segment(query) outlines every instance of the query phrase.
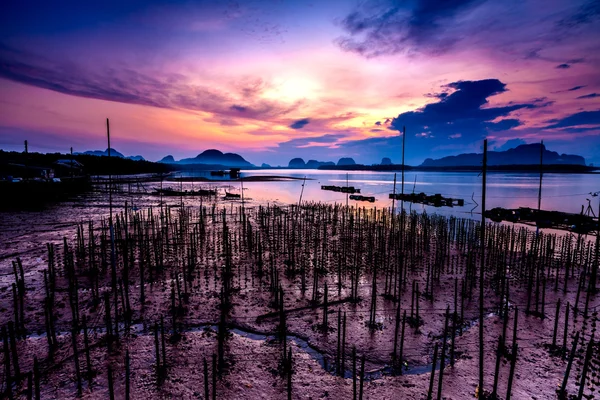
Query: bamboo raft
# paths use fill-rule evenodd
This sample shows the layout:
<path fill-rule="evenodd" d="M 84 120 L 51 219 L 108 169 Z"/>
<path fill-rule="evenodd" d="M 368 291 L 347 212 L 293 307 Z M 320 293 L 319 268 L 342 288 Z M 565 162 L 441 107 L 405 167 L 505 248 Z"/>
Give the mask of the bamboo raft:
<path fill-rule="evenodd" d="M 523 207 L 515 209 L 508 209 L 497 207 L 485 212 L 485 216 L 493 221 L 498 222 L 506 221 L 513 222 L 518 222 L 535 226 L 539 228 L 549 228 L 572 231 L 578 233 L 586 234 L 599 229 L 599 225 L 598 218 L 582 214 L 578 214 L 556 211 L 540 210 Z"/>
<path fill-rule="evenodd" d="M 372 203 L 376 200 L 374 196 L 369 196 L 355 195 L 351 195 L 348 197 L 352 200 L 363 201 L 367 201 Z"/>
<path fill-rule="evenodd" d="M 408 201 L 413 203 L 417 203 L 426 205 L 430 205 L 436 207 L 444 207 L 442 206 L 451 207 L 457 206 L 461 207 L 464 206 L 464 199 L 450 198 L 445 197 L 440 194 L 431 195 L 427 195 L 422 192 L 418 194 L 413 193 L 409 194 L 389 194 L 389 199 L 393 199 L 403 201 Z"/>
<path fill-rule="evenodd" d="M 240 199 L 242 195 L 233 193 L 227 192 L 225 192 L 225 199 Z"/>
<path fill-rule="evenodd" d="M 322 185 L 320 190 L 324 190 L 337 192 L 354 194 L 356 193 L 360 193 L 361 188 L 356 188 L 352 186 L 345 187 L 329 185 Z"/>
<path fill-rule="evenodd" d="M 160 195 L 170 197 L 174 197 L 185 196 L 183 197 L 192 196 L 205 196 L 203 197 L 216 196 L 218 191 L 209 189 L 187 190 L 182 190 L 180 191 L 169 188 L 163 189 L 156 189 L 152 194 L 156 195 Z"/>

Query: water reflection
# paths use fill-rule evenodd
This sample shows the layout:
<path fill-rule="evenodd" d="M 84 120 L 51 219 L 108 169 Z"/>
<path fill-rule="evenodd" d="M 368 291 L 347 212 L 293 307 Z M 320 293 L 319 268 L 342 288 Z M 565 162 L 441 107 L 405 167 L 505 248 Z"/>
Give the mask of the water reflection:
<path fill-rule="evenodd" d="M 391 207 L 391 201 L 387 195 L 393 191 L 394 172 L 353 171 L 347 172 L 312 170 L 252 170 L 242 172 L 242 176 L 289 176 L 307 179 L 302 197 L 304 201 L 346 202 L 346 194 L 320 190 L 321 185 L 330 185 L 345 186 L 347 180 L 350 185 L 361 188 L 361 194 L 376 197 L 376 203 L 368 203 L 348 200 L 349 204 L 353 204 L 368 207 Z M 465 172 L 433 172 L 411 171 L 405 173 L 404 193 L 419 193 L 434 194 L 439 193 L 444 196 L 465 199 L 465 206 L 451 209 L 405 203 L 405 209 L 422 210 L 444 214 L 457 214 L 468 213 L 475 205 L 471 199 L 472 195 L 477 203 L 481 203 L 481 178 L 477 173 Z M 553 174 L 549 173 L 544 175 L 542 193 L 542 208 L 577 213 L 581 212 L 581 206 L 585 204 L 590 192 L 600 190 L 600 174 Z M 487 208 L 500 207 L 510 208 L 525 207 L 537 208 L 539 179 L 539 174 L 510 174 L 493 172 L 488 174 L 487 199 Z M 293 181 L 261 182 L 244 182 L 244 195 L 252 201 L 260 202 L 275 201 L 286 203 L 298 203 L 302 187 L 302 179 Z M 401 191 L 400 172 L 397 176 L 396 193 Z M 474 212 L 481 212 L 478 207 Z M 236 186 L 240 183 L 231 183 Z"/>

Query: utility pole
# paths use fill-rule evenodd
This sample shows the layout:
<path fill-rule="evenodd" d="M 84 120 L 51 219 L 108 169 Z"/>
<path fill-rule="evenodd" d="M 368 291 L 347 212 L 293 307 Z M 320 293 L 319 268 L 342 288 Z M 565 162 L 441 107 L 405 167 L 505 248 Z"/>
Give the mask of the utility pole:
<path fill-rule="evenodd" d="M 538 212 L 541 208 L 542 186 L 543 170 L 543 153 L 544 149 L 543 140 L 541 141 L 540 150 L 540 174 L 539 181 L 538 202 Z"/>
<path fill-rule="evenodd" d="M 485 260 L 485 246 L 486 242 L 485 235 L 486 229 L 485 222 L 486 200 L 487 156 L 487 139 L 484 140 L 483 158 L 482 181 L 482 208 L 481 231 L 481 256 L 480 263 L 479 286 L 479 348 L 479 393 L 483 395 L 484 385 L 484 282 Z"/>

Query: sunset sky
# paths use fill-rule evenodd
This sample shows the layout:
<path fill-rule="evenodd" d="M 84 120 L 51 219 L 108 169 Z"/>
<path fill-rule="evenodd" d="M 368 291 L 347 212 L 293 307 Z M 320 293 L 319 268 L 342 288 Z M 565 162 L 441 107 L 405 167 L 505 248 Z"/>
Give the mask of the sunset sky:
<path fill-rule="evenodd" d="M 0 149 L 20 150 L 26 138 L 33 152 L 106 149 L 105 119 L 110 117 L 112 146 L 127 155 L 138 155 L 155 161 L 171 153 L 176 159 L 194 156 L 210 147 L 238 153 L 254 164 L 286 165 L 292 156 L 327 161 L 349 156 L 362 163 L 378 163 L 384 156 L 400 163 L 402 126 L 406 126 L 407 163 L 420 164 L 424 158 L 479 151 L 486 136 L 493 150 L 543 140 L 550 150 L 583 155 L 588 162 L 600 163 L 600 1 L 592 0 L 498 1 L 494 0 L 400 1 L 159 1 L 155 0 L 53 1 L 6 0 L 0 7 Z"/>

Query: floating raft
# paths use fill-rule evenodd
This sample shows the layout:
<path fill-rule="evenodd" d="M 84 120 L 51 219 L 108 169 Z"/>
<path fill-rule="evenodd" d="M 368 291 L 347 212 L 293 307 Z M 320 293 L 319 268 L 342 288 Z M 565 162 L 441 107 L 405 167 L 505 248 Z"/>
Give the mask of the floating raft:
<path fill-rule="evenodd" d="M 227 192 L 225 192 L 225 199 L 240 199 L 242 195 L 233 193 Z"/>
<path fill-rule="evenodd" d="M 170 196 L 176 197 L 187 196 L 206 196 L 204 197 L 213 196 L 217 196 L 217 190 L 211 190 L 205 189 L 193 190 L 187 191 L 189 190 L 180 191 L 168 188 L 163 189 L 157 189 L 152 193 L 155 195 L 160 195 L 169 197 Z"/>
<path fill-rule="evenodd" d="M 362 201 L 375 202 L 375 200 L 376 200 L 374 196 L 369 196 L 355 195 L 351 195 L 348 197 L 352 200 Z"/>
<path fill-rule="evenodd" d="M 389 198 L 402 201 L 405 201 L 438 207 L 447 206 L 445 207 L 464 206 L 464 199 L 449 198 L 445 197 L 440 194 L 431 195 L 427 195 L 422 192 L 418 194 L 413 193 L 409 194 L 389 194 Z"/>
<path fill-rule="evenodd" d="M 504 221 L 517 222 L 536 226 L 540 228 L 549 228 L 573 231 L 573 232 L 586 234 L 592 231 L 598 231 L 599 227 L 598 219 L 587 215 L 534 209 L 523 207 L 515 209 L 506 209 L 498 207 L 485 211 L 485 216 L 493 221 L 498 222 Z"/>
<path fill-rule="evenodd" d="M 324 190 L 337 192 L 354 194 L 356 193 L 360 193 L 361 188 L 356 188 L 352 186 L 344 187 L 329 185 L 322 185 L 320 189 Z"/>

